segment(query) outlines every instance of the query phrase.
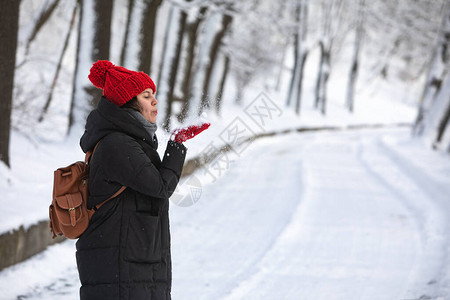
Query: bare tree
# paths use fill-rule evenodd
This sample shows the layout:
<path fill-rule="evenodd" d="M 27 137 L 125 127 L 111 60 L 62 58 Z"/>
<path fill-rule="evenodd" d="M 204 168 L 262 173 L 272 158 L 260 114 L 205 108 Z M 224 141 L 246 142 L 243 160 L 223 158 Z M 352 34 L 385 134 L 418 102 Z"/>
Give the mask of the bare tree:
<path fill-rule="evenodd" d="M 365 27 L 364 44 L 365 53 L 370 58 L 365 61 L 368 82 L 373 82 L 375 78 L 387 79 L 398 78 L 404 81 L 416 81 L 427 71 L 430 60 L 430 45 L 433 45 L 442 19 L 444 0 L 395 1 L 385 0 L 378 1 L 366 1 L 364 7 L 365 11 L 364 18 Z M 378 58 L 375 60 L 369 60 L 374 57 Z"/>
<path fill-rule="evenodd" d="M 359 3 L 356 16 L 354 48 L 353 54 L 348 83 L 347 89 L 346 102 L 347 109 L 352 113 L 354 109 L 354 99 L 355 87 L 358 74 L 359 62 L 361 44 L 363 36 L 363 27 L 365 7 L 365 0 L 360 0 Z"/>
<path fill-rule="evenodd" d="M 47 112 L 51 102 L 59 75 L 62 66 L 62 62 L 68 46 L 71 34 L 72 33 L 76 18 L 78 6 L 76 3 L 73 9 L 72 16 L 69 24 L 69 28 L 66 34 L 58 62 L 55 72 L 47 98 L 46 102 L 42 111 L 38 119 L 39 123 L 43 121 L 44 117 Z"/>
<path fill-rule="evenodd" d="M 182 101 L 182 108 L 178 118 L 179 121 L 182 122 L 186 116 L 186 114 L 189 109 L 190 99 L 192 96 L 191 92 L 192 86 L 192 79 L 194 75 L 193 68 L 194 64 L 195 52 L 197 44 L 198 31 L 200 24 L 204 21 L 207 10 L 207 5 L 200 7 L 200 8 L 194 21 L 187 24 L 185 29 L 185 33 L 187 37 L 186 42 L 186 51 L 183 74 L 183 78 L 181 83 L 181 87 L 182 97 L 180 100 Z"/>
<path fill-rule="evenodd" d="M 172 104 L 174 101 L 174 92 L 177 76 L 180 59 L 182 47 L 183 38 L 186 26 L 187 14 L 185 10 L 181 10 L 179 18 L 179 23 L 177 36 L 175 46 L 174 52 L 172 56 L 170 64 L 170 68 L 168 82 L 168 89 L 164 98 L 162 99 L 167 102 L 165 114 L 167 117 L 163 124 L 164 128 L 168 131 L 170 130 L 170 117 L 172 113 Z"/>
<path fill-rule="evenodd" d="M 0 119 L 0 161 L 4 162 L 8 167 L 10 166 L 9 147 L 10 126 L 14 80 L 16 56 L 16 52 L 18 33 L 19 9 L 20 1 L 11 1 L 7 5 L 3 5 L 0 11 L 0 55 L 2 58 L 0 61 L 0 90 L 2 94 L 2 99 L 0 102 L 0 115 L 2 116 Z"/>
<path fill-rule="evenodd" d="M 417 135 L 423 135 L 433 146 L 438 147 L 446 130 L 449 126 L 450 114 L 450 77 L 449 73 L 450 67 L 449 51 L 450 41 L 450 1 L 447 1 L 444 8 L 445 14 L 442 23 L 441 28 L 436 46 L 433 51 L 433 54 L 423 92 L 417 118 L 414 127 L 414 133 Z M 448 152 L 450 144 L 450 137 L 448 143 L 443 146 Z"/>
<path fill-rule="evenodd" d="M 319 40 L 320 54 L 320 59 L 315 90 L 315 107 L 320 109 L 323 115 L 326 113 L 327 95 L 327 85 L 331 70 L 331 57 L 334 40 L 339 30 L 341 19 L 343 1 L 341 0 L 322 1 L 322 32 Z"/>
<path fill-rule="evenodd" d="M 230 69 L 232 72 L 236 81 L 237 94 L 234 101 L 239 105 L 242 104 L 244 90 L 249 84 L 253 80 L 260 74 L 270 74 L 270 69 L 275 62 L 272 60 L 272 56 L 275 52 L 277 48 L 275 46 L 268 48 L 266 41 L 270 35 L 267 31 L 261 30 L 257 27 L 250 27 L 250 22 L 249 27 L 245 26 L 236 26 L 233 31 L 233 33 L 228 50 L 230 57 Z M 264 76 L 264 80 L 268 80 L 267 76 Z"/>
<path fill-rule="evenodd" d="M 236 12 L 233 16 L 233 25 L 228 34 L 222 51 L 225 57 L 229 57 L 229 70 L 232 75 L 236 85 L 236 90 L 235 103 L 239 105 L 242 104 L 245 89 L 252 81 L 258 78 L 264 82 L 267 89 L 271 86 L 270 81 L 277 78 L 273 69 L 280 63 L 278 57 L 282 56 L 287 42 L 286 35 L 286 31 L 292 29 L 292 20 L 288 25 L 284 24 L 284 20 L 279 18 L 280 14 L 278 2 L 248 1 L 244 2 L 238 2 L 235 7 Z M 273 12 L 278 9 L 278 13 Z M 226 64 L 226 60 L 222 63 Z"/>
<path fill-rule="evenodd" d="M 223 39 L 233 19 L 232 15 L 225 13 L 222 17 L 222 25 L 221 29 L 217 32 L 213 40 L 211 47 L 210 47 L 208 64 L 206 70 L 203 84 L 202 93 L 202 98 L 200 106 L 198 111 L 198 115 L 202 115 L 201 114 L 205 108 L 209 108 L 211 100 L 209 92 L 210 90 L 210 82 L 212 74 L 216 61 L 217 55 Z M 232 9 L 228 6 L 228 10 Z"/>
<path fill-rule="evenodd" d="M 295 15 L 295 23 L 297 28 L 294 33 L 294 69 L 293 67 L 291 78 L 286 105 L 289 106 L 295 100 L 295 110 L 298 115 L 300 112 L 301 96 L 303 83 L 304 67 L 309 50 L 306 44 L 307 31 L 308 13 L 308 0 L 297 0 L 294 11 Z"/>

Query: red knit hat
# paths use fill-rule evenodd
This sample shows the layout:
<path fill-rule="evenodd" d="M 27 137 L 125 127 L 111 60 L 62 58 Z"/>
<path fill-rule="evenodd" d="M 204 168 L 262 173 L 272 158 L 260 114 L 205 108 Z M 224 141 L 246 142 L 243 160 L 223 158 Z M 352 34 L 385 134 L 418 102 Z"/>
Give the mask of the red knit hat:
<path fill-rule="evenodd" d="M 103 95 L 111 102 L 119 106 L 123 105 L 149 87 L 155 92 L 156 92 L 155 84 L 149 76 L 143 72 L 138 72 L 132 71 L 120 66 L 116 66 L 107 60 L 100 60 L 93 64 L 90 70 L 90 73 L 88 77 L 95 87 L 103 90 Z"/>

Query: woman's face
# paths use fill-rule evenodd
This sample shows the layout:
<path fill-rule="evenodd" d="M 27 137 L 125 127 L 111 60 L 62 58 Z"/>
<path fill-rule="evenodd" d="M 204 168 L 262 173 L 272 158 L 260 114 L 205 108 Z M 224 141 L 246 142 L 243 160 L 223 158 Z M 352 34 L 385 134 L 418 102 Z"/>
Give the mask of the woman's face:
<path fill-rule="evenodd" d="M 140 107 L 141 109 L 141 113 L 144 117 L 147 120 L 152 123 L 156 123 L 157 110 L 156 106 L 158 102 L 152 89 L 148 88 L 141 93 L 137 95 L 137 99 Z"/>

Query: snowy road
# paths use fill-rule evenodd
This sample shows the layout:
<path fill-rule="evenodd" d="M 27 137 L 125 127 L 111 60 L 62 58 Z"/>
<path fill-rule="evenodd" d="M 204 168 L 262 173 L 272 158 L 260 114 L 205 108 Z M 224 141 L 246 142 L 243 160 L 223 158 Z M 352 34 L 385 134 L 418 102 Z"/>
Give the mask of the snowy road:
<path fill-rule="evenodd" d="M 232 163 L 225 175 L 213 183 L 204 185 L 200 201 L 190 208 L 171 206 L 173 268 L 173 299 L 346 299 L 364 300 L 403 299 L 449 299 L 449 229 L 450 162 L 446 156 L 431 152 L 409 141 L 407 129 L 342 131 L 287 135 L 255 141 L 244 153 L 242 158 Z M 69 241 L 56 246 L 28 261 L 0 273 L 0 299 L 62 299 L 77 299 L 78 281 L 74 259 L 74 243 Z"/>

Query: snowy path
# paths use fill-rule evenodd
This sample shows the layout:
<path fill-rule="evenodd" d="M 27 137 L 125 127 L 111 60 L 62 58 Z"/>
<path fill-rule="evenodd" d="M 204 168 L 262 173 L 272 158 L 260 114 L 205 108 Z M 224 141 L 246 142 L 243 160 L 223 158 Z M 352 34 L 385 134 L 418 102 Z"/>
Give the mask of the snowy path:
<path fill-rule="evenodd" d="M 374 130 L 302 134 L 293 134 L 256 141 L 245 152 L 241 159 L 231 164 L 226 174 L 214 183 L 203 186 L 202 196 L 199 202 L 188 208 L 171 206 L 173 266 L 173 299 L 353 299 L 357 300 L 374 299 L 449 299 L 449 225 L 450 163 L 448 158 L 421 148 L 407 141 L 408 129 L 393 130 Z M 29 261 L 0 273 L 0 299 L 60 299 L 65 292 L 64 299 L 77 299 L 78 282 L 73 256 L 73 242 L 69 241 L 54 247 Z M 56 258 L 56 264 L 50 265 L 49 256 Z"/>

